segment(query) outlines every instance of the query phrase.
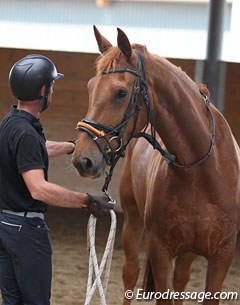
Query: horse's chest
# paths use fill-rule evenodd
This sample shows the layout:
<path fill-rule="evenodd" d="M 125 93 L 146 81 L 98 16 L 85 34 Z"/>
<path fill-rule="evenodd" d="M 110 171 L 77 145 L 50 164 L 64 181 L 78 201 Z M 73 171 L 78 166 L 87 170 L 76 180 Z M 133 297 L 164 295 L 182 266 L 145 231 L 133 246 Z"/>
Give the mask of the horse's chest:
<path fill-rule="evenodd" d="M 219 213 L 215 206 L 206 204 L 204 209 L 199 210 L 192 208 L 188 209 L 180 208 L 179 205 L 170 204 L 164 208 L 158 211 L 158 216 L 151 216 L 152 222 L 151 227 L 155 229 L 158 239 L 163 243 L 170 247 L 175 255 L 184 251 L 193 251 L 203 255 L 206 253 L 214 253 L 221 243 L 223 243 L 233 232 L 234 226 L 226 215 Z"/>

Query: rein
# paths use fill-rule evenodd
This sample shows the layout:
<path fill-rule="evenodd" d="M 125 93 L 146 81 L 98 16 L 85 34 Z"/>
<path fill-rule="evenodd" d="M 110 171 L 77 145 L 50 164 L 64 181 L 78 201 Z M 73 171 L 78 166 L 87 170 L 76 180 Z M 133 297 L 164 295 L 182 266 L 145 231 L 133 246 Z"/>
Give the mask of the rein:
<path fill-rule="evenodd" d="M 105 182 L 102 191 L 106 193 L 113 174 L 113 170 L 116 164 L 121 157 L 124 157 L 126 148 L 132 138 L 137 138 L 144 137 L 153 147 L 153 148 L 158 150 L 166 162 L 180 168 L 190 168 L 199 165 L 208 159 L 211 154 L 212 153 L 215 141 L 215 122 L 213 114 L 210 107 L 210 98 L 204 94 L 202 90 L 199 89 L 200 93 L 202 96 L 210 116 L 212 126 L 211 143 L 208 152 L 201 159 L 189 164 L 181 164 L 176 161 L 176 156 L 170 153 L 165 149 L 163 149 L 156 139 L 156 132 L 153 112 L 148 93 L 148 87 L 143 56 L 140 52 L 136 51 L 138 60 L 136 69 L 129 67 L 125 67 L 108 70 L 104 70 L 101 74 L 123 73 L 127 72 L 136 76 L 130 101 L 123 118 L 120 124 L 114 127 L 110 126 L 88 119 L 84 119 L 77 123 L 76 129 L 79 131 L 84 131 L 88 133 L 95 142 L 102 153 L 107 164 L 110 168 L 109 172 L 106 173 Z M 147 123 L 142 132 L 135 133 L 135 130 L 138 118 L 139 112 L 142 108 L 143 102 L 147 111 Z M 123 143 L 123 137 L 127 124 L 131 117 L 134 117 L 134 122 L 132 131 L 130 136 L 125 145 Z M 114 149 L 110 143 L 114 140 L 118 142 L 118 148 Z M 107 145 L 107 150 L 103 148 L 100 140 L 104 139 Z M 145 133 L 149 123 L 151 128 L 151 134 Z M 136 98 L 140 95 L 140 98 Z"/>

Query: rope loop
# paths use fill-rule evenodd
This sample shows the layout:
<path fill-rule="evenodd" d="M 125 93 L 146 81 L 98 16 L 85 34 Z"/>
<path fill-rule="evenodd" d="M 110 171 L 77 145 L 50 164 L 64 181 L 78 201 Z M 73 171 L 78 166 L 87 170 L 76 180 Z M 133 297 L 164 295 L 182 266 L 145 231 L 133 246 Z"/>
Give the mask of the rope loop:
<path fill-rule="evenodd" d="M 86 297 L 84 305 L 89 305 L 92 299 L 95 292 L 96 288 L 98 288 L 100 299 L 100 305 L 106 305 L 106 295 L 111 265 L 115 238 L 117 221 L 115 212 L 111 209 L 111 224 L 107 242 L 102 258 L 100 265 L 99 266 L 95 247 L 95 241 L 96 225 L 97 219 L 91 214 L 88 223 L 88 236 L 89 264 L 89 268 L 87 288 Z M 104 272 L 104 277 L 102 276 Z"/>

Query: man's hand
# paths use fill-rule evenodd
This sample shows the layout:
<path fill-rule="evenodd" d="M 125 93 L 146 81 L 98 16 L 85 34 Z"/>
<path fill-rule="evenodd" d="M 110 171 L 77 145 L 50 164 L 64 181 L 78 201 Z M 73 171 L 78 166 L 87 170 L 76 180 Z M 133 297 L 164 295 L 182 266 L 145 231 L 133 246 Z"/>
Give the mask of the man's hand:
<path fill-rule="evenodd" d="M 111 209 L 113 209 L 114 205 L 110 200 L 107 195 L 96 196 L 88 194 L 87 207 L 87 208 L 96 218 L 100 218 L 105 216 L 109 214 Z"/>

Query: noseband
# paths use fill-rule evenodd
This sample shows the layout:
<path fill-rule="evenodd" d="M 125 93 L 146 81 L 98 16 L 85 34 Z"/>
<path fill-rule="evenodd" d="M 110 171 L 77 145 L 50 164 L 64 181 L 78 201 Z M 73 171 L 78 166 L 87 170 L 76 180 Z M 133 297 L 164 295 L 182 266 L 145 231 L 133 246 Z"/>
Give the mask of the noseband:
<path fill-rule="evenodd" d="M 76 129 L 79 131 L 85 131 L 95 142 L 103 155 L 107 165 L 111 167 L 106 176 L 104 185 L 102 189 L 106 193 L 110 181 L 111 181 L 113 170 L 116 164 L 121 157 L 123 157 L 127 146 L 132 138 L 137 138 L 144 137 L 153 147 L 153 148 L 158 150 L 168 164 L 172 164 L 180 168 L 189 168 L 200 164 L 209 158 L 212 152 L 215 140 L 215 123 L 213 115 L 210 108 L 210 98 L 204 94 L 201 90 L 199 90 L 205 102 L 207 109 L 209 112 L 212 124 L 212 131 L 210 148 L 206 155 L 198 161 L 186 165 L 176 162 L 176 156 L 170 153 L 165 149 L 162 148 L 156 139 L 156 132 L 153 112 L 148 93 L 148 88 L 143 55 L 140 52 L 136 51 L 137 59 L 137 68 L 125 67 L 107 70 L 103 71 L 102 74 L 123 73 L 127 72 L 136 76 L 130 101 L 123 118 L 119 125 L 114 127 L 97 122 L 93 120 L 86 119 L 86 118 L 77 123 Z M 135 129 L 137 124 L 139 112 L 142 108 L 143 102 L 147 111 L 147 123 L 142 132 L 135 133 Z M 134 117 L 134 124 L 130 135 L 125 145 L 123 143 L 123 138 L 126 127 L 131 117 Z M 117 141 L 118 145 L 117 149 L 113 149 L 112 142 Z M 151 129 L 151 134 L 147 134 L 146 130 L 149 124 Z M 105 141 L 107 145 L 107 150 L 102 145 L 101 140 Z"/>

